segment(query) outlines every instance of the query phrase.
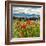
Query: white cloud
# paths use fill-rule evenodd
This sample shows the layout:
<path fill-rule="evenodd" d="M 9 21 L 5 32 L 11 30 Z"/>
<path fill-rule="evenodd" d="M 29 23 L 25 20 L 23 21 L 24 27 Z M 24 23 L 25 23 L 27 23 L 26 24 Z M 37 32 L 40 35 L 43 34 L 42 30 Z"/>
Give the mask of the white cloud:
<path fill-rule="evenodd" d="M 40 14 L 40 8 L 35 8 L 37 9 L 28 7 L 27 8 L 25 7 L 13 7 L 13 13 L 21 13 L 30 14 L 35 13 L 36 14 Z"/>

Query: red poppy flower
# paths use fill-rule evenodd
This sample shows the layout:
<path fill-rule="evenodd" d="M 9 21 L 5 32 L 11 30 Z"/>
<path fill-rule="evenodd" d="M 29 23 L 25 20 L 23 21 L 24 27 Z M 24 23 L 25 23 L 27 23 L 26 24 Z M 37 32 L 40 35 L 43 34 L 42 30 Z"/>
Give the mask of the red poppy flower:
<path fill-rule="evenodd" d="M 26 24 L 22 24 L 21 27 L 21 28 L 25 29 L 26 28 Z"/>
<path fill-rule="evenodd" d="M 27 20 L 26 24 L 31 24 L 31 20 Z"/>

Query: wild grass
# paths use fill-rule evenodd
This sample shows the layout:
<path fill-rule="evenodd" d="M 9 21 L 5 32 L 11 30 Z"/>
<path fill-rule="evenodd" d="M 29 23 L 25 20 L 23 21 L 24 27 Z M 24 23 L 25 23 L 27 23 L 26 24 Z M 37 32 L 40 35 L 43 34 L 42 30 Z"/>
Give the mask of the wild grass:
<path fill-rule="evenodd" d="M 29 20 L 21 19 L 21 21 L 18 19 L 14 19 L 12 23 L 12 29 L 13 37 L 16 38 L 22 38 L 35 37 L 40 37 L 40 20 L 34 21 L 36 20 Z"/>

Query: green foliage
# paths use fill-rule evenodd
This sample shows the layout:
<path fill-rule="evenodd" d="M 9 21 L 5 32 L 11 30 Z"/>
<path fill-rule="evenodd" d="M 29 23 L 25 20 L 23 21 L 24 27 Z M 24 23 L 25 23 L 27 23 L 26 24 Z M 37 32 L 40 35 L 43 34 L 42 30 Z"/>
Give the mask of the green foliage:
<path fill-rule="evenodd" d="M 21 24 L 25 23 L 27 20 L 22 19 L 20 22 L 18 19 L 14 19 L 16 20 L 13 20 L 12 27 L 13 37 L 18 38 L 22 38 L 26 37 L 24 38 L 28 37 L 26 38 L 31 37 L 40 37 L 40 22 L 39 19 L 36 23 L 34 20 L 30 20 L 33 21 L 32 25 L 27 25 L 25 29 L 23 29 L 21 28 Z M 19 21 L 19 22 L 18 23 L 18 21 Z"/>

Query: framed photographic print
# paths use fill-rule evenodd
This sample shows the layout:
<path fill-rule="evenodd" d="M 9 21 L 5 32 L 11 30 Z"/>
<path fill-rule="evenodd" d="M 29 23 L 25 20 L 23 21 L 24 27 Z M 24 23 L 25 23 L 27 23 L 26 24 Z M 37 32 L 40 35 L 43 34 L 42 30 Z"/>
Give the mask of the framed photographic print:
<path fill-rule="evenodd" d="M 5 4 L 6 8 L 5 6 L 5 14 L 6 12 L 5 19 L 5 23 L 6 21 L 5 26 L 6 24 L 5 29 L 6 29 L 5 34 L 5 43 L 8 44 L 17 44 L 30 43 L 36 43 L 45 42 L 45 3 L 43 2 L 26 2 L 22 1 L 24 2 L 20 1 L 6 1 Z"/>

